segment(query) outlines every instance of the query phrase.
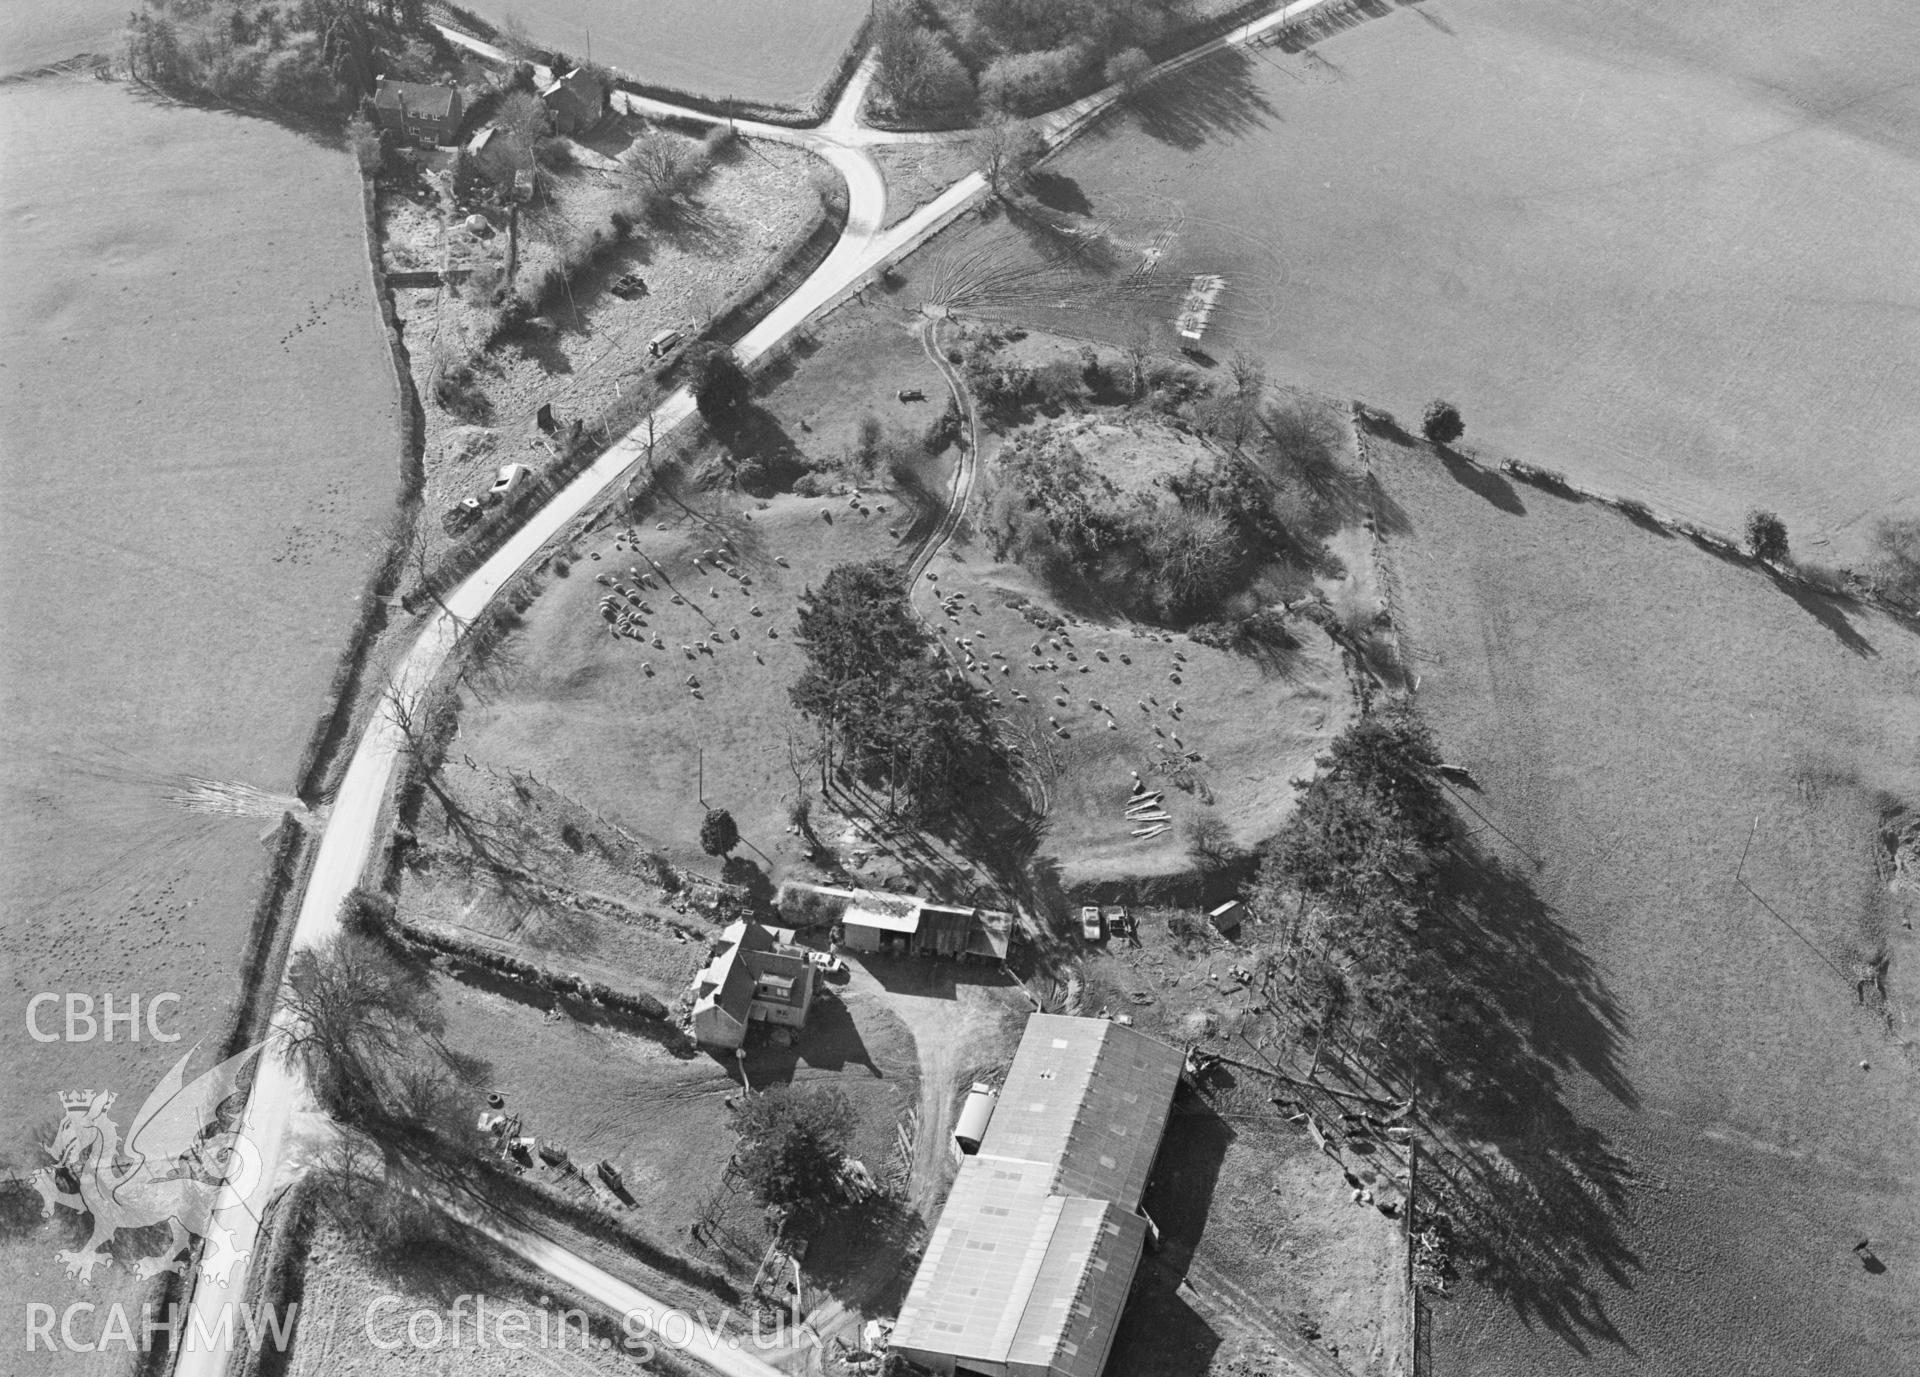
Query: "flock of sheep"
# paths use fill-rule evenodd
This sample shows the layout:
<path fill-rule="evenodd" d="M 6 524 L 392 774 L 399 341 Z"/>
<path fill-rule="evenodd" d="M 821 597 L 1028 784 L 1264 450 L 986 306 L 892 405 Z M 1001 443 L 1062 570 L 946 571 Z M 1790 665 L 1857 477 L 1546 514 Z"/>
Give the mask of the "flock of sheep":
<path fill-rule="evenodd" d="M 636 639 L 659 651 L 668 651 L 668 644 L 658 630 L 652 628 L 648 619 L 658 615 L 647 593 L 662 597 L 670 605 L 690 606 L 709 623 L 709 633 L 693 642 L 675 647 L 690 663 L 703 654 L 712 656 L 720 646 L 743 639 L 737 624 L 724 629 L 675 585 L 664 566 L 640 549 L 635 534 L 628 532 L 624 542 L 648 567 L 629 566 L 625 578 L 609 573 L 596 574 L 595 581 L 609 590 L 599 598 L 598 611 L 612 636 Z M 745 599 L 755 599 L 753 577 L 743 569 L 730 536 L 689 559 L 693 575 L 711 580 L 706 587 L 709 600 L 721 600 L 722 580 L 731 580 Z M 684 683 L 691 697 L 704 698 L 699 675 L 689 672 Z M 761 619 L 766 613 L 757 601 L 749 601 L 748 616 Z M 642 674 L 651 679 L 656 672 L 650 660 L 641 663 Z M 768 625 L 765 638 L 778 639 L 778 628 Z M 758 649 L 752 652 L 757 663 L 765 663 Z M 776 557 L 775 562 L 786 568 L 785 557 Z"/>

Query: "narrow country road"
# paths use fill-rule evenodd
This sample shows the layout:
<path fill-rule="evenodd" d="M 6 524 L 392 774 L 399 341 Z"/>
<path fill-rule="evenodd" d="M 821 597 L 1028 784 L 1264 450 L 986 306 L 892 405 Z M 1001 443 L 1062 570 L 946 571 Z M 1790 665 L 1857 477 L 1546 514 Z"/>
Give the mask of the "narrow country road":
<path fill-rule="evenodd" d="M 842 236 L 820 266 L 734 347 L 748 366 L 768 354 L 812 317 L 857 293 L 884 268 L 946 226 L 986 191 L 984 174 L 974 171 L 893 227 L 885 229 L 887 187 L 869 147 L 924 138 L 869 130 L 859 124 L 859 107 L 873 75 L 870 55 L 823 126 L 808 131 L 735 120 L 743 133 L 807 147 L 831 163 L 847 182 L 849 210 Z M 412 714 L 468 625 L 522 567 L 646 457 L 649 432 L 666 435 L 694 414 L 692 397 L 684 388 L 672 394 L 527 521 L 490 559 L 445 596 L 391 676 L 388 701 Z M 192 1276 L 185 1333 L 222 1334 L 222 1316 L 235 1321 L 262 1238 L 259 1222 L 278 1193 L 308 1165 L 328 1126 L 297 1071 L 271 1052 L 262 1057 L 240 1121 L 262 1167 L 243 1195 L 231 1181 L 223 1185 L 215 1213 L 231 1223 L 238 1259 L 223 1279 Z M 332 805 L 298 911 L 289 951 L 317 948 L 338 933 L 340 907 L 376 855 L 379 821 L 405 747 L 391 707 L 382 706 L 365 725 Z M 536 1245 L 521 1237 L 529 1261 L 622 1315 L 642 1294 L 548 1240 Z M 1248 43 L 1325 0 L 1298 0 L 1263 19 L 1166 62 L 1149 75 L 1149 80 L 1233 45 Z M 1112 87 L 1034 121 L 1053 147 L 1065 142 L 1121 96 Z M 189 1346 L 175 1358 L 175 1377 L 226 1377 L 232 1346 L 230 1329 L 224 1341 Z M 764 1377 L 776 1370 L 748 1355 L 689 1350 L 689 1355 L 728 1377 Z M 621 102 L 631 112 L 721 123 L 712 115 L 622 93 Z M 450 40 L 484 57 L 504 62 L 505 54 L 456 31 L 444 30 Z M 277 1007 L 272 1027 L 277 1035 L 288 1019 Z M 916 573 L 938 546 L 929 544 Z M 956 523 L 960 501 L 947 514 Z"/>

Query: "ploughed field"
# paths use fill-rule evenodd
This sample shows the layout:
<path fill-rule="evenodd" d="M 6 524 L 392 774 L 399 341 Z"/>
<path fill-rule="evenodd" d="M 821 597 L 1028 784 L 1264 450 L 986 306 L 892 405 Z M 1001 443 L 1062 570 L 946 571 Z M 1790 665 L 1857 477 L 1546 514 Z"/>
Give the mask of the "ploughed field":
<path fill-rule="evenodd" d="M 1459 403 L 1473 439 L 1725 529 L 1753 504 L 1779 509 L 1801 554 L 1856 561 L 1878 515 L 1916 509 L 1913 455 L 1920 450 L 1920 314 L 1920 87 L 1912 80 L 1920 17 L 1888 0 L 1836 10 L 1754 0 L 1693 7 L 1633 1 L 1428 0 L 1321 37 L 1304 53 L 1276 47 L 1213 59 L 1156 86 L 1048 164 L 1040 195 L 1103 229 L 1112 250 L 1110 321 L 1134 303 L 1165 336 L 1195 275 L 1227 279 L 1202 347 L 1222 359 L 1241 347 L 1263 356 L 1277 376 L 1414 415 L 1435 394 Z M 1028 291 L 1070 308 L 1053 282 L 1021 273 L 1041 241 L 1017 223 L 979 271 L 983 294 Z"/>
<path fill-rule="evenodd" d="M 0 901 L 8 960 L 4 1153 L 14 1170 L 44 1165 L 39 1146 L 67 1088 L 111 1088 L 123 1133 L 148 1092 L 182 1053 L 202 1041 L 195 1072 L 210 1066 L 240 990 L 238 965 L 268 856 L 259 839 L 283 809 L 393 506 L 398 482 L 395 388 L 370 284 L 357 174 L 349 157 L 263 121 L 166 105 L 93 79 L 57 79 L 0 91 L 0 136 L 9 201 L 0 232 L 0 474 Z M 131 1041 L 124 1023 L 85 1042 L 35 1042 L 24 1006 L 38 992 L 179 997 L 156 1025 L 179 1042 Z M 12 1236 L 3 1370 L 32 1370 L 19 1305 L 78 1294 L 51 1255 L 70 1241 L 64 1219 Z M 41 1008 L 40 1031 L 64 1034 L 59 1009 Z M 94 1290 L 127 1284 L 125 1257 Z M 194 777 L 239 787 L 195 790 Z"/>
<path fill-rule="evenodd" d="M 827 80 L 868 12 L 864 0 L 477 0 L 467 8 L 496 26 L 516 18 L 536 45 L 613 66 L 641 81 L 716 99 L 729 98 L 799 107 Z"/>

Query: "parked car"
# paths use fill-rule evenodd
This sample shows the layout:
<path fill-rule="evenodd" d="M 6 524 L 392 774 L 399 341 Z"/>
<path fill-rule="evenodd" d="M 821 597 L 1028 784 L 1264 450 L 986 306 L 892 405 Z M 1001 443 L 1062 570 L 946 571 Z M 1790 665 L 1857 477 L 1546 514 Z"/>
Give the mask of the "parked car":
<path fill-rule="evenodd" d="M 682 331 L 677 328 L 668 328 L 660 331 L 650 338 L 647 347 L 648 356 L 655 359 L 664 357 L 675 349 L 682 340 Z"/>
<path fill-rule="evenodd" d="M 827 952 L 815 950 L 809 950 L 806 955 L 808 962 L 820 968 L 827 974 L 836 974 L 845 969 L 845 964 L 839 957 Z"/>
<path fill-rule="evenodd" d="M 1101 910 L 1096 906 L 1088 905 L 1081 908 L 1080 912 L 1082 936 L 1089 942 L 1098 942 L 1102 936 L 1102 927 Z"/>
<path fill-rule="evenodd" d="M 1119 906 L 1108 906 L 1101 911 L 1109 935 L 1116 938 L 1130 938 L 1133 934 L 1132 920 L 1129 916 L 1126 908 Z"/>
<path fill-rule="evenodd" d="M 485 505 L 492 506 L 510 501 L 532 477 L 531 467 L 521 462 L 502 466 L 485 497 Z"/>

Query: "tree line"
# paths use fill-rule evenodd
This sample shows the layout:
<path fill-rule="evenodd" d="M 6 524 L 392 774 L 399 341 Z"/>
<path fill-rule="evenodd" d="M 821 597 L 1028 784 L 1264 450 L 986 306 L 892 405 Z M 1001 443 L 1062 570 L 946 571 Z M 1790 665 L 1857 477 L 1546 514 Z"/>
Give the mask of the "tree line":
<path fill-rule="evenodd" d="M 959 813 L 963 801 L 989 777 L 995 757 L 990 723 L 983 698 L 938 657 L 932 637 L 909 606 L 904 572 L 886 560 L 836 565 L 817 588 L 808 588 L 799 599 L 799 638 L 807 665 L 789 691 L 792 704 L 822 732 L 822 786 L 837 768 L 886 791 L 889 807 L 919 821 L 937 821 Z"/>

